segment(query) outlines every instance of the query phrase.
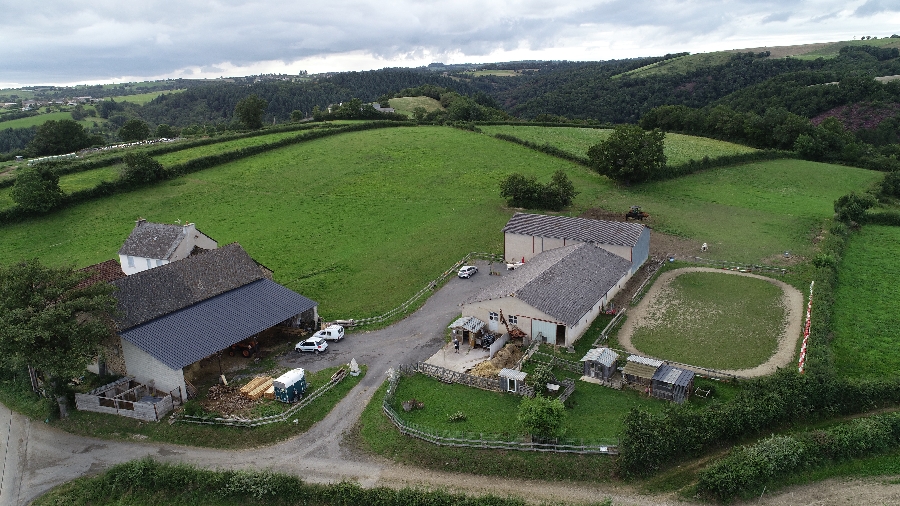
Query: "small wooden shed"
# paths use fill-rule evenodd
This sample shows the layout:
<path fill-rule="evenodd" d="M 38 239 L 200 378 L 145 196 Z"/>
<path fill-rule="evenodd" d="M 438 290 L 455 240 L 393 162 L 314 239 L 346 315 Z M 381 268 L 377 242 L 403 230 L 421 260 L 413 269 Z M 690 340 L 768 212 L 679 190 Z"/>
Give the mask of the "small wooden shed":
<path fill-rule="evenodd" d="M 521 394 L 521 390 L 526 386 L 525 379 L 528 373 L 512 369 L 504 368 L 500 371 L 499 375 L 501 382 L 501 388 L 508 392 L 519 394 Z"/>
<path fill-rule="evenodd" d="M 623 370 L 623 378 L 626 383 L 631 385 L 650 386 L 657 369 L 664 363 L 659 360 L 635 355 L 631 355 L 627 358 L 627 362 Z"/>
<path fill-rule="evenodd" d="M 584 376 L 605 380 L 609 380 L 616 370 L 618 354 L 608 348 L 592 348 L 581 360 L 584 364 Z"/>
<path fill-rule="evenodd" d="M 480 339 L 485 322 L 473 316 L 463 316 L 452 323 L 449 327 L 457 338 L 462 342 L 468 342 L 473 348 L 476 344 L 480 344 Z"/>
<path fill-rule="evenodd" d="M 651 395 L 658 398 L 678 403 L 683 403 L 689 396 L 693 387 L 694 372 L 687 370 L 674 367 L 667 364 L 663 364 L 656 371 L 652 379 Z"/>

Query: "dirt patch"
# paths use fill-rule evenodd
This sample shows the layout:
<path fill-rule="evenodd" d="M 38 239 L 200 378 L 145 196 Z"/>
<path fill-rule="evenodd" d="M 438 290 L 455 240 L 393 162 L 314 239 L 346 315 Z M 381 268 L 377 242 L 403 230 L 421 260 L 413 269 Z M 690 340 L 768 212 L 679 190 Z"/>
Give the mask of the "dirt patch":
<path fill-rule="evenodd" d="M 206 411 L 211 412 L 218 413 L 224 416 L 239 415 L 247 414 L 255 406 L 261 401 L 257 400 L 252 400 L 241 394 L 238 387 L 234 385 L 214 385 L 208 389 L 207 396 L 200 404 Z"/>
<path fill-rule="evenodd" d="M 701 251 L 702 242 L 667 234 L 653 230 L 651 234 L 650 256 L 654 258 L 665 258 L 669 256 L 675 256 L 676 258 L 691 257 L 698 255 Z M 580 215 L 581 218 L 623 222 L 636 222 L 633 220 L 626 220 L 625 213 L 615 213 L 599 208 L 592 208 Z M 644 224 L 652 229 L 654 221 L 652 216 L 636 223 Z"/>
<path fill-rule="evenodd" d="M 469 373 L 475 376 L 486 377 L 496 377 L 503 368 L 512 368 L 520 360 L 524 353 L 521 347 L 515 344 L 507 344 L 495 354 L 494 358 L 482 362 L 476 365 Z"/>
<path fill-rule="evenodd" d="M 689 267 L 666 272 L 659 277 L 639 304 L 629 311 L 629 315 L 619 332 L 617 338 L 621 346 L 626 350 L 633 353 L 641 353 L 632 345 L 631 338 L 637 327 L 654 324 L 655 315 L 651 309 L 654 305 L 654 301 L 663 296 L 671 290 L 669 284 L 678 275 L 690 272 L 709 272 L 752 277 L 770 282 L 780 287 L 783 292 L 782 302 L 787 312 L 785 328 L 778 340 L 777 351 L 764 363 L 754 368 L 720 371 L 724 373 L 742 377 L 757 377 L 774 373 L 777 368 L 791 365 L 802 328 L 804 311 L 804 296 L 799 290 L 783 282 L 759 275 L 701 267 Z"/>

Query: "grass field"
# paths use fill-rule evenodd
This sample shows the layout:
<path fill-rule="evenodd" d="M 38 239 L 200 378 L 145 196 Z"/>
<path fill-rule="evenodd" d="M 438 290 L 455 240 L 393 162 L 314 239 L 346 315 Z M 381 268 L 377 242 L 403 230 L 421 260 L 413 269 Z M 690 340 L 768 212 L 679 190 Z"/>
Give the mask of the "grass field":
<path fill-rule="evenodd" d="M 13 128 L 29 128 L 33 126 L 39 126 L 44 123 L 51 120 L 72 120 L 71 112 L 52 112 L 39 114 L 35 116 L 13 120 L 0 122 L 0 129 Z M 95 123 L 105 123 L 107 120 L 97 117 L 88 117 L 78 123 L 84 127 L 91 127 Z"/>
<path fill-rule="evenodd" d="M 834 58 L 838 56 L 841 48 L 847 46 L 870 46 L 891 48 L 896 47 L 900 48 L 900 39 L 896 38 L 878 38 L 880 39 L 858 40 L 842 41 L 811 51 L 801 54 L 793 56 L 794 58 L 814 60 L 821 57 L 827 59 Z"/>
<path fill-rule="evenodd" d="M 653 75 L 670 75 L 683 74 L 700 68 L 720 65 L 726 63 L 733 53 L 722 51 L 717 52 L 693 54 L 670 59 L 641 67 L 615 76 L 612 78 L 627 77 L 641 78 Z"/>
<path fill-rule="evenodd" d="M 573 154 L 585 157 L 589 148 L 607 138 L 613 130 L 563 127 L 546 127 L 503 125 L 478 127 L 484 132 L 490 135 L 500 133 L 538 144 L 548 144 Z M 670 133 L 666 133 L 664 149 L 668 164 L 675 166 L 686 163 L 691 159 L 700 160 L 705 156 L 712 158 L 727 155 L 756 152 L 756 149 L 732 143 L 706 138 Z"/>
<path fill-rule="evenodd" d="M 486 76 L 513 77 L 521 75 L 521 71 L 513 70 L 486 69 L 488 70 L 479 70 L 475 71 L 465 72 L 462 74 L 473 76 L 473 77 Z"/>
<path fill-rule="evenodd" d="M 512 169 L 546 178 L 556 169 L 565 169 L 578 186 L 587 190 L 603 181 L 573 164 L 480 135 L 442 127 L 384 129 L 342 135 L 309 142 L 189 175 L 143 190 L 93 201 L 40 218 L 0 227 L 0 262 L 38 256 L 48 263 L 86 265 L 112 258 L 139 217 L 158 222 L 190 221 L 222 244 L 239 241 L 256 260 L 275 270 L 275 280 L 319 302 L 321 313 L 327 318 L 360 317 L 382 313 L 396 306 L 470 251 L 502 251 L 500 230 L 513 211 L 505 209 L 497 188 L 500 180 Z M 590 206 L 593 192 L 585 191 L 576 200 L 576 210 Z"/>
<path fill-rule="evenodd" d="M 622 211 L 637 203 L 650 213 L 653 228 L 710 243 L 710 257 L 757 262 L 787 251 L 807 255 L 818 224 L 833 213 L 832 201 L 851 190 L 863 190 L 881 177 L 881 173 L 817 163 L 785 160 L 711 170 L 675 180 L 624 188 L 571 163 L 483 135 L 440 127 L 384 129 L 346 134 L 289 147 L 193 174 L 139 191 L 96 200 L 46 216 L 0 227 L 0 263 L 36 256 L 53 265 L 72 263 L 83 266 L 113 258 L 139 216 L 157 222 L 191 221 L 222 244 L 239 241 L 256 260 L 275 270 L 275 280 L 318 301 L 325 318 L 363 317 L 381 313 L 398 305 L 469 251 L 503 251 L 500 230 L 514 210 L 505 208 L 498 189 L 500 179 L 515 171 L 547 180 L 556 169 L 564 169 L 580 192 L 569 214 L 577 215 L 593 206 Z"/>
<path fill-rule="evenodd" d="M 897 288 L 900 283 L 900 265 L 897 261 L 897 253 L 900 249 L 900 228 L 868 225 L 852 237 L 842 259 L 834 306 L 834 338 L 832 345 L 835 366 L 840 374 L 848 376 L 877 378 L 897 375 L 900 368 L 900 292 Z M 815 319 L 815 300 L 812 313 Z"/>
<path fill-rule="evenodd" d="M 684 363 L 716 369 L 739 369 L 752 368 L 765 362 L 776 351 L 778 339 L 785 325 L 786 309 L 781 305 L 782 290 L 768 281 L 722 273 L 697 272 L 682 274 L 674 278 L 649 308 L 646 324 L 636 327 L 631 343 L 643 353 Z"/>
<path fill-rule="evenodd" d="M 417 97 L 403 97 L 390 99 L 389 105 L 396 110 L 397 113 L 403 114 L 409 117 L 413 117 L 413 112 L 415 108 L 422 107 L 429 112 L 443 109 L 440 102 L 430 97 L 421 96 Z"/>
<path fill-rule="evenodd" d="M 154 157 L 158 161 L 165 167 L 169 167 L 192 159 L 221 153 L 259 144 L 275 142 L 282 139 L 294 137 L 302 135 L 303 131 L 288 131 L 253 137 L 243 138 L 180 150 Z"/>
<path fill-rule="evenodd" d="M 163 94 L 178 93 L 185 91 L 184 89 L 178 90 L 171 90 L 151 92 L 131 95 L 126 95 L 110 97 L 117 102 L 129 102 L 141 105 L 148 103 L 157 97 Z"/>

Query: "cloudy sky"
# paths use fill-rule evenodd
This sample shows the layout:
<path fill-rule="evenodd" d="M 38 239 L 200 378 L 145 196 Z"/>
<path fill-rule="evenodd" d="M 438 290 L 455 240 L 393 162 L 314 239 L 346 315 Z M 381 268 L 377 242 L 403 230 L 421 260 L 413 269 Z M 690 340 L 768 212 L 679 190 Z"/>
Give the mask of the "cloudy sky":
<path fill-rule="evenodd" d="M 705 0 L 683 1 L 622 0 L 458 0 L 437 2 L 426 0 L 327 0 L 275 1 L 195 0 L 89 1 L 43 0 L 39 2 L 0 0 L 5 22 L 0 30 L 0 87 L 36 84 L 71 84 L 133 81 L 174 77 L 205 78 L 273 73 L 321 72 L 421 66 L 432 62 L 475 63 L 533 59 L 598 60 L 646 56 L 685 51 L 696 53 L 720 50 L 858 39 L 867 35 L 881 38 L 900 31 L 900 0 Z"/>

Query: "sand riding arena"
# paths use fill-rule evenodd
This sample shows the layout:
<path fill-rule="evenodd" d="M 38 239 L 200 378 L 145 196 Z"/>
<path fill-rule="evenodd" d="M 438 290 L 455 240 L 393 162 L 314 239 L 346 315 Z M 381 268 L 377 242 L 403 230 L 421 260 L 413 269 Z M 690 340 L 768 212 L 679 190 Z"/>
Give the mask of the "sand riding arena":
<path fill-rule="evenodd" d="M 688 267 L 665 272 L 658 278 L 638 305 L 628 310 L 625 321 L 617 335 L 620 346 L 629 352 L 720 371 L 725 374 L 748 378 L 771 374 L 778 368 L 791 366 L 802 330 L 805 299 L 800 291 L 782 281 L 750 273 L 701 267 Z"/>

